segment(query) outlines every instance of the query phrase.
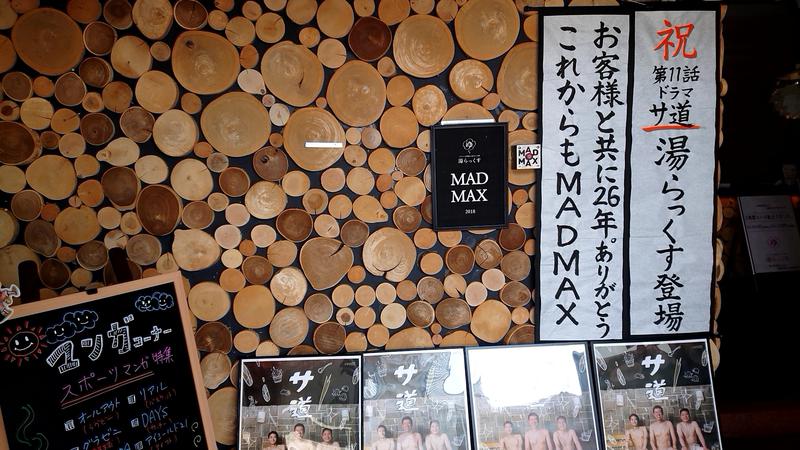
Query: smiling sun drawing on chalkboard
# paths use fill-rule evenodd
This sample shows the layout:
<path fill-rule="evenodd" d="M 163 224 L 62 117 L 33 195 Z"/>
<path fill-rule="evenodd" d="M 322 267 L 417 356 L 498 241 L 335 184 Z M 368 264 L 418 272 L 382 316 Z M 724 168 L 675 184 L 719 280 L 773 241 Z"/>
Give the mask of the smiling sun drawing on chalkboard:
<path fill-rule="evenodd" d="M 42 327 L 38 326 L 31 326 L 27 320 L 23 323 L 12 327 L 7 327 L 0 339 L 0 352 L 3 356 L 3 360 L 19 366 L 32 359 L 38 359 L 47 345 L 44 341 L 45 335 Z"/>

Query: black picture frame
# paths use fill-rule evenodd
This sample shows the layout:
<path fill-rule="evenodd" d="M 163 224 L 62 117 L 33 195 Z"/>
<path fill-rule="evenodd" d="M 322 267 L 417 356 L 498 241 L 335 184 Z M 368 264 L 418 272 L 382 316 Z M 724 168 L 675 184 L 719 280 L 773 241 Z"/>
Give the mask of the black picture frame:
<path fill-rule="evenodd" d="M 431 125 L 431 179 L 433 230 L 490 228 L 505 228 L 508 224 L 508 167 L 509 151 L 507 123 L 475 123 L 452 125 Z M 479 141 L 491 146 L 483 152 L 472 156 L 480 156 L 481 166 L 490 169 L 494 176 L 488 176 L 492 191 L 487 199 L 487 206 L 479 215 L 476 207 L 475 212 L 476 218 L 471 221 L 465 219 L 460 221 L 443 205 L 439 196 L 443 194 L 443 182 L 440 178 L 450 174 L 459 156 L 453 141 L 466 134 L 473 139 L 473 144 Z M 501 147 L 502 158 L 497 159 L 494 148 Z M 481 136 L 481 129 L 487 135 Z"/>

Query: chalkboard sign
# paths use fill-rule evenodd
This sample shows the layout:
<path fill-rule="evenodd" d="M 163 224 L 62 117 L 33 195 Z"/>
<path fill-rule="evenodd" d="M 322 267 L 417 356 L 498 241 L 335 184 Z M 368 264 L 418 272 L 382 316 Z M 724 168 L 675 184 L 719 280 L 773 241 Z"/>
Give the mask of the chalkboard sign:
<path fill-rule="evenodd" d="M 159 449 L 216 449 L 205 396 L 202 386 L 197 352 L 192 334 L 182 281 L 179 272 L 102 289 L 94 295 L 83 293 L 17 306 L 12 318 L 0 326 L 0 372 L 4 375 L 0 402 L 0 450 Z"/>
<path fill-rule="evenodd" d="M 508 162 L 507 123 L 492 123 L 480 124 L 437 126 L 431 127 L 433 214 L 433 229 L 495 228 L 507 226 L 507 168 Z"/>

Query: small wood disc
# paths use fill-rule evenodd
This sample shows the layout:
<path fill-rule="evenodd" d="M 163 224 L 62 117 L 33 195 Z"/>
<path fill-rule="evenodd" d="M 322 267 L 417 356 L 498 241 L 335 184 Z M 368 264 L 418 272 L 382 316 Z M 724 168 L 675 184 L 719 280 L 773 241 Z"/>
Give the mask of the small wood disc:
<path fill-rule="evenodd" d="M 218 322 L 209 322 L 198 328 L 195 334 L 195 340 L 198 350 L 206 352 L 213 352 L 217 351 L 225 353 L 229 352 L 232 346 L 232 338 L 230 330 L 224 323 Z"/>
<path fill-rule="evenodd" d="M 532 110 L 537 108 L 538 102 L 538 85 L 537 81 L 538 71 L 538 44 L 534 42 L 526 42 L 514 46 L 505 56 L 497 77 L 497 91 L 505 105 L 511 108 L 522 110 Z"/>
<path fill-rule="evenodd" d="M 310 189 L 303 194 L 302 203 L 304 208 L 308 213 L 315 214 L 319 214 L 326 210 L 328 203 L 328 198 L 326 193 L 320 189 Z"/>
<path fill-rule="evenodd" d="M 504 304 L 496 300 L 487 300 L 476 308 L 470 324 L 470 330 L 475 336 L 484 341 L 491 343 L 499 342 L 505 336 L 509 329 L 511 324 L 511 313 Z"/>
<path fill-rule="evenodd" d="M 305 301 L 303 305 L 304 312 L 308 319 L 319 324 L 324 323 L 331 319 L 333 312 L 333 305 L 329 297 L 322 293 L 315 293 L 308 297 Z"/>
<path fill-rule="evenodd" d="M 307 289 L 307 282 L 303 272 L 294 267 L 285 267 L 273 275 L 270 284 L 270 289 L 276 300 L 281 303 L 287 306 L 295 306 L 300 304 L 305 296 Z"/>
<path fill-rule="evenodd" d="M 367 329 L 374 325 L 376 321 L 376 313 L 374 309 L 370 307 L 365 306 L 358 308 L 355 312 L 354 317 L 354 321 L 357 327 L 363 329 Z"/>
<path fill-rule="evenodd" d="M 85 206 L 78 208 L 69 207 L 61 211 L 57 217 L 54 223 L 56 234 L 66 243 L 72 245 L 81 245 L 95 238 L 100 232 L 100 227 L 93 209 Z"/>
<path fill-rule="evenodd" d="M 443 118 L 443 120 L 462 120 L 485 119 L 494 119 L 491 113 L 480 105 L 474 103 L 464 102 L 456 105 L 450 108 Z"/>
<path fill-rule="evenodd" d="M 299 209 L 286 209 L 276 218 L 276 227 L 279 233 L 287 239 L 297 242 L 301 242 L 308 238 L 313 227 L 313 221 L 310 216 L 306 211 Z"/>
<path fill-rule="evenodd" d="M 54 109 L 52 105 L 48 100 L 36 97 L 25 100 L 20 107 L 19 111 L 21 121 L 27 126 L 35 130 L 43 130 L 49 127 L 54 113 Z"/>
<path fill-rule="evenodd" d="M 414 95 L 412 105 L 414 113 L 420 125 L 425 126 L 430 126 L 436 124 L 443 117 L 447 110 L 447 103 L 443 92 L 437 87 L 431 84 L 418 89 Z"/>
<path fill-rule="evenodd" d="M 236 46 L 241 47 L 252 43 L 256 35 L 253 23 L 245 17 L 237 16 L 229 20 L 225 28 L 225 33 L 227 40 Z"/>
<path fill-rule="evenodd" d="M 417 288 L 414 282 L 410 280 L 404 280 L 399 283 L 398 284 L 396 289 L 397 297 L 404 301 L 408 301 L 412 300 L 416 297 L 417 293 Z"/>
<path fill-rule="evenodd" d="M 151 113 L 142 108 L 137 106 L 126 109 L 122 114 L 119 121 L 122 132 L 129 138 L 135 142 L 139 143 L 143 143 L 149 140 L 153 133 L 155 120 Z M 186 140 L 185 122 L 185 118 L 175 115 L 171 120 L 158 118 L 162 120 L 163 133 L 160 138 L 167 149 L 174 153 L 181 153 L 172 156 L 180 156 L 185 154 L 183 149 L 186 145 Z M 174 124 L 180 126 L 177 134 L 169 126 Z M 176 137 L 181 139 L 177 141 L 173 140 Z M 194 140 L 196 140 L 196 124 Z"/>
<path fill-rule="evenodd" d="M 399 198 L 405 203 L 410 206 L 416 206 L 421 205 L 426 196 L 426 190 L 423 181 L 416 177 L 404 177 L 394 186 L 394 191 Z"/>
<path fill-rule="evenodd" d="M 59 75 L 76 66 L 80 61 L 83 55 L 82 33 L 79 27 L 67 14 L 52 8 L 38 8 L 27 12 L 17 19 L 11 31 L 11 37 L 17 54 L 23 62 L 37 72 L 46 75 Z"/>
<path fill-rule="evenodd" d="M 93 240 L 82 245 L 78 250 L 76 254 L 76 260 L 81 267 L 91 271 L 95 271 L 100 269 L 105 266 L 109 259 L 108 252 L 103 242 Z"/>
<path fill-rule="evenodd" d="M 393 106 L 402 106 L 408 103 L 414 95 L 414 86 L 410 78 L 404 75 L 398 75 L 390 79 L 387 85 L 387 101 Z"/>
<path fill-rule="evenodd" d="M 46 287 L 53 289 L 61 289 L 70 281 L 70 269 L 65 263 L 56 259 L 49 258 L 43 261 L 39 268 L 39 278 Z"/>
<path fill-rule="evenodd" d="M 42 146 L 37 134 L 27 127 L 17 122 L 4 121 L 0 121 L 0 134 L 3 138 L 0 142 L 0 163 L 12 165 L 21 165 L 28 164 L 41 154 Z"/>
<path fill-rule="evenodd" d="M 503 341 L 506 345 L 527 344 L 531 344 L 535 342 L 535 338 L 534 325 L 530 324 L 523 323 L 512 326 Z M 514 318 L 512 312 L 512 319 Z"/>
<path fill-rule="evenodd" d="M 326 322 L 317 326 L 313 334 L 313 342 L 316 349 L 322 354 L 335 354 L 341 351 L 344 346 L 346 334 L 345 328 L 337 322 Z"/>
<path fill-rule="evenodd" d="M 285 25 L 284 20 L 280 15 L 270 12 L 260 16 L 256 22 L 255 29 L 257 37 L 262 41 L 266 43 L 273 44 L 278 42 L 283 38 L 285 31 Z"/>
<path fill-rule="evenodd" d="M 448 298 L 438 303 L 435 309 L 436 320 L 444 327 L 450 329 L 455 329 L 470 323 L 472 315 L 469 305 L 463 300 L 456 298 Z"/>
<path fill-rule="evenodd" d="M 16 71 L 5 74 L 2 79 L 2 90 L 10 99 L 18 101 L 24 101 L 30 98 L 33 93 L 33 83 L 30 77 L 22 72 Z"/>
<path fill-rule="evenodd" d="M 25 226 L 24 239 L 26 246 L 35 252 L 47 257 L 55 256 L 61 244 L 61 241 L 55 231 L 54 227 L 51 223 L 41 220 L 34 220 Z"/>
<path fill-rule="evenodd" d="M 419 78 L 429 78 L 437 75 L 446 69 L 450 64 L 453 58 L 455 50 L 453 39 L 451 34 L 445 23 L 439 19 L 428 15 L 415 15 L 407 18 L 401 22 L 396 31 L 393 46 L 393 52 L 396 63 L 404 72 Z"/>
<path fill-rule="evenodd" d="M 205 199 L 211 192 L 213 188 L 213 179 L 206 165 L 195 159 L 188 158 L 182 160 L 176 164 L 172 171 L 170 178 L 170 184 L 178 195 L 183 198 L 190 201 L 196 201 Z"/>
<path fill-rule="evenodd" d="M 269 328 L 269 335 L 274 343 L 280 347 L 285 348 L 291 348 L 302 343 L 305 339 L 309 330 L 308 320 L 305 315 L 302 309 L 297 307 L 282 308 L 275 316 L 272 321 Z"/>
<path fill-rule="evenodd" d="M 396 209 L 393 213 L 393 222 L 397 228 L 406 233 L 410 233 L 417 230 L 421 222 L 422 218 L 418 209 L 410 206 L 405 205 Z"/>
<path fill-rule="evenodd" d="M 272 147 L 264 147 L 257 151 L 253 156 L 252 164 L 257 175 L 263 179 L 269 181 L 278 181 L 288 172 L 288 159 L 286 155 L 282 150 Z"/>
<path fill-rule="evenodd" d="M 286 15 L 295 23 L 299 25 L 303 25 L 310 22 L 314 17 L 317 11 L 318 6 L 316 0 L 289 0 L 286 6 Z"/>
<path fill-rule="evenodd" d="M 479 305 L 483 303 L 486 299 L 488 295 L 488 292 L 486 288 L 482 283 L 476 281 L 471 283 L 467 287 L 464 295 L 466 300 L 469 305 L 474 307 Z"/>
<path fill-rule="evenodd" d="M 7 193 L 14 194 L 24 189 L 26 185 L 26 181 L 24 172 L 20 168 L 9 165 L 2 165 L 0 168 L 0 191 Z"/>
<path fill-rule="evenodd" d="M 345 0 L 324 0 L 320 5 L 317 12 L 316 19 L 321 32 L 332 38 L 340 38 L 346 36 L 353 25 L 354 17 L 353 10 L 349 3 Z"/>
<path fill-rule="evenodd" d="M 201 126 L 204 135 L 208 142 L 217 150 L 228 156 L 234 157 L 245 156 L 254 153 L 266 143 L 271 130 L 266 109 L 251 95 L 241 92 L 230 92 L 215 99 L 204 109 L 201 118 Z"/>
<path fill-rule="evenodd" d="M 22 190 L 14 194 L 10 203 L 10 208 L 16 218 L 27 222 L 32 221 L 38 218 L 44 205 L 44 201 L 41 195 L 36 191 L 28 189 L 29 190 Z"/>
<path fill-rule="evenodd" d="M 347 273 L 353 263 L 353 254 L 351 249 L 337 240 L 319 237 L 307 241 L 303 246 L 300 253 L 300 262 L 307 279 L 314 289 L 321 290 L 329 288 L 337 284 Z"/>
<path fill-rule="evenodd" d="M 270 245 L 267 249 L 267 258 L 272 265 L 276 267 L 286 267 L 292 264 L 296 259 L 298 252 L 296 244 L 290 241 L 280 240 Z"/>
<path fill-rule="evenodd" d="M 531 267 L 530 257 L 521 251 L 517 250 L 508 253 L 502 258 L 501 265 L 501 269 L 507 278 L 513 281 L 520 281 L 528 277 Z"/>
<path fill-rule="evenodd" d="M 440 302 L 444 296 L 444 287 L 441 281 L 438 278 L 427 276 L 420 279 L 416 287 L 417 294 L 420 299 L 432 304 L 436 304 Z"/>
<path fill-rule="evenodd" d="M 271 277 L 273 273 L 273 269 L 272 266 L 267 259 L 261 256 L 253 255 L 244 259 L 241 266 L 242 271 L 246 279 L 250 284 L 259 285 L 265 284 Z"/>
<path fill-rule="evenodd" d="M 333 304 L 340 308 L 345 308 L 351 305 L 354 299 L 354 292 L 351 286 L 343 284 L 336 287 L 332 292 L 332 298 Z"/>
<path fill-rule="evenodd" d="M 367 332 L 367 338 L 370 344 L 375 347 L 382 347 L 386 345 L 390 338 L 390 333 L 388 328 L 381 324 L 376 324 L 371 326 Z"/>
<path fill-rule="evenodd" d="M 142 34 L 146 37 L 152 40 L 158 40 L 164 38 L 169 31 L 173 21 L 173 10 L 172 6 L 168 0 L 140 0 L 135 2 L 131 13 L 134 23 Z"/>
<path fill-rule="evenodd" d="M 172 232 L 181 220 L 182 214 L 182 208 L 181 201 L 173 190 L 167 186 L 155 184 L 145 187 L 139 194 L 136 203 L 136 211 L 144 229 L 150 233 L 157 236 L 163 236 Z"/>
<path fill-rule="evenodd" d="M 498 121 L 501 122 L 506 122 L 508 125 L 508 129 L 510 132 L 516 130 L 519 125 L 520 119 L 518 115 L 514 110 L 506 109 L 499 114 Z"/>
<path fill-rule="evenodd" d="M 414 113 L 411 109 L 401 106 L 388 108 L 381 117 L 380 126 L 380 131 L 383 138 L 389 146 L 400 148 L 408 147 L 415 142 L 419 130 L 417 119 Z"/>
<path fill-rule="evenodd" d="M 183 230 L 179 229 L 174 232 L 172 251 L 178 266 L 182 269 L 188 271 L 196 271 L 206 269 L 219 260 L 220 248 L 212 236 L 200 230 Z"/>
<path fill-rule="evenodd" d="M 362 129 L 362 143 L 366 148 L 370 149 L 374 149 L 378 147 L 382 142 L 382 138 L 380 133 L 377 129 L 372 126 Z M 360 164 L 354 164 L 357 165 L 362 165 Z"/>
<path fill-rule="evenodd" d="M 131 101 L 133 97 L 133 92 L 128 84 L 120 81 L 113 81 L 104 86 L 102 93 L 102 99 L 106 108 L 113 112 L 121 113 L 127 110 L 130 106 Z M 120 118 L 120 126 L 124 133 L 125 127 Z"/>
<path fill-rule="evenodd" d="M 208 16 L 208 13 L 204 6 L 199 2 L 195 0 L 179 0 L 174 6 L 174 18 L 177 24 L 182 28 L 186 30 L 194 30 L 199 29 L 206 25 Z"/>
<path fill-rule="evenodd" d="M 500 300 L 507 305 L 511 307 L 521 307 L 527 304 L 531 299 L 531 290 L 523 284 L 517 281 L 510 281 L 500 290 Z"/>
<path fill-rule="evenodd" d="M 416 176 L 423 172 L 427 164 L 425 154 L 419 149 L 415 147 L 410 147 L 403 150 L 397 155 L 396 160 L 397 168 L 407 176 Z"/>
<path fill-rule="evenodd" d="M 102 113 L 91 113 L 82 117 L 80 125 L 80 131 L 87 143 L 98 146 L 108 143 L 114 135 L 115 131 L 115 127 L 113 121 L 106 115 Z"/>
<path fill-rule="evenodd" d="M 529 229 L 535 227 L 536 223 L 536 210 L 534 202 L 528 202 L 520 206 L 515 214 L 515 218 L 517 223 L 524 228 Z"/>
<path fill-rule="evenodd" d="M 499 291 L 505 284 L 505 277 L 502 271 L 498 269 L 494 268 L 485 271 L 481 276 L 481 280 L 484 285 L 488 289 L 495 292 Z"/>
<path fill-rule="evenodd" d="M 145 109 L 153 113 L 162 113 L 172 108 L 176 105 L 178 98 L 178 87 L 172 77 L 165 73 L 157 70 L 151 70 L 143 74 L 137 81 L 134 92 L 138 103 Z"/>
<path fill-rule="evenodd" d="M 359 220 L 350 220 L 342 226 L 340 234 L 343 241 L 348 247 L 359 247 L 363 245 L 369 235 L 369 228 L 366 223 Z"/>
<path fill-rule="evenodd" d="M 110 0 L 103 6 L 103 16 L 105 20 L 115 28 L 119 30 L 123 30 L 129 28 L 132 24 L 132 17 L 131 15 L 132 7 L 127 0 Z"/>
<path fill-rule="evenodd" d="M 142 266 L 148 266 L 156 263 L 162 252 L 162 247 L 160 241 L 152 235 L 146 234 L 137 234 L 129 238 L 125 248 L 127 256 L 133 262 Z"/>
<path fill-rule="evenodd" d="M 118 39 L 113 46 L 110 59 L 115 72 L 127 78 L 136 79 L 149 70 L 152 65 L 152 58 L 147 43 L 138 37 L 131 35 L 127 35 Z"/>
<path fill-rule="evenodd" d="M 142 228 L 137 215 L 133 211 L 122 214 L 120 221 L 120 229 L 126 234 L 131 236 L 140 233 L 142 230 Z"/>
<path fill-rule="evenodd" d="M 155 184 L 163 182 L 168 177 L 169 169 L 163 159 L 155 155 L 146 155 L 137 160 L 135 164 L 135 171 L 140 180 L 148 184 Z"/>
<path fill-rule="evenodd" d="M 267 87 L 272 94 L 289 104 L 296 107 L 300 107 L 308 105 L 315 100 L 322 88 L 324 77 L 322 65 L 317 57 L 304 46 L 285 41 L 272 46 L 264 53 L 261 64 L 261 71 Z M 309 1 L 307 0 L 294 0 L 298 1 Z M 315 0 L 310 1 L 315 4 Z"/>
<path fill-rule="evenodd" d="M 76 193 L 82 204 L 92 207 L 98 207 L 104 200 L 103 188 L 99 180 L 91 179 L 82 182 L 78 187 Z"/>
<path fill-rule="evenodd" d="M 408 320 L 415 326 L 425 328 L 429 326 L 433 323 L 435 316 L 435 312 L 433 307 L 430 303 L 423 301 L 415 301 L 408 305 L 407 310 Z"/>
<path fill-rule="evenodd" d="M 242 169 L 238 167 L 228 167 L 220 173 L 218 182 L 221 190 L 227 195 L 231 197 L 239 197 L 245 195 L 250 186 L 250 182 L 248 174 Z"/>
<path fill-rule="evenodd" d="M 454 65 L 449 74 L 449 83 L 454 94 L 463 100 L 468 101 L 474 101 L 482 98 L 492 90 L 494 83 L 494 78 L 490 68 L 483 62 L 471 59 L 460 61 Z"/>
<path fill-rule="evenodd" d="M 352 209 L 352 203 L 350 199 L 346 195 L 340 194 L 332 198 L 329 203 L 328 208 L 329 213 L 335 218 L 340 220 L 345 219 L 351 215 Z"/>
<path fill-rule="evenodd" d="M 180 34 L 176 39 L 172 51 L 172 67 L 175 78 L 186 89 L 199 95 L 217 94 L 226 90 L 236 81 L 239 71 L 239 55 L 235 47 L 228 41 L 220 35 L 204 31 L 188 31 Z"/>
<path fill-rule="evenodd" d="M 260 343 L 256 349 L 255 354 L 256 356 L 261 357 L 278 356 L 280 353 L 280 349 L 271 341 L 267 340 Z"/>
<path fill-rule="evenodd" d="M 225 224 L 217 227 L 214 233 L 214 237 L 218 244 L 224 249 L 230 249 L 238 246 L 242 238 L 241 230 L 237 227 L 230 224 Z"/>
<path fill-rule="evenodd" d="M 195 114 L 201 110 L 202 106 L 202 101 L 196 94 L 189 92 L 185 92 L 181 97 L 180 103 L 181 109 L 190 114 Z"/>
<path fill-rule="evenodd" d="M 256 329 L 264 327 L 270 323 L 275 316 L 275 302 L 272 294 L 269 289 L 261 285 L 252 285 L 244 288 L 239 291 L 234 298 L 233 309 L 234 315 L 236 319 L 243 327 Z"/>
<path fill-rule="evenodd" d="M 395 25 L 399 23 L 409 16 L 411 8 L 409 0 L 383 0 L 379 2 L 378 9 L 378 17 L 388 25 Z"/>
<path fill-rule="evenodd" d="M 529 310 L 523 307 L 517 307 L 512 310 L 511 317 L 512 321 L 515 325 L 519 325 L 527 323 L 530 317 Z"/>
<path fill-rule="evenodd" d="M 168 44 L 162 41 L 156 41 L 150 48 L 150 52 L 153 57 L 156 61 L 162 62 L 169 61 L 171 54 L 171 49 Z"/>
<path fill-rule="evenodd" d="M 429 275 L 433 275 L 437 273 L 442 269 L 443 265 L 443 261 L 441 256 L 437 253 L 426 253 L 420 260 L 420 267 L 423 272 Z"/>
<path fill-rule="evenodd" d="M 525 230 L 520 226 L 512 223 L 506 228 L 501 230 L 498 236 L 498 242 L 503 249 L 509 251 L 516 250 L 520 248 L 524 245 L 526 238 Z"/>
<path fill-rule="evenodd" d="M 238 351 L 245 354 L 254 353 L 260 342 L 260 337 L 256 331 L 250 329 L 246 329 L 237 333 L 233 338 L 233 346 Z"/>
<path fill-rule="evenodd" d="M 359 127 L 371 124 L 380 118 L 386 101 L 386 87 L 382 77 L 371 65 L 361 61 L 349 61 L 335 72 L 329 83 L 326 96 L 332 110 L 340 120 L 349 125 Z"/>
<path fill-rule="evenodd" d="M 465 294 L 467 287 L 466 281 L 462 275 L 456 274 L 450 274 L 445 277 L 444 283 L 444 289 L 446 294 L 450 297 L 461 297 Z"/>
<path fill-rule="evenodd" d="M 62 200 L 68 198 L 75 190 L 77 183 L 76 175 L 73 167 L 70 161 L 60 156 L 54 155 L 46 155 L 37 159 L 29 165 L 26 171 L 26 178 L 29 186 L 46 198 L 52 200 Z M 53 174 L 60 174 L 55 178 Z"/>
<path fill-rule="evenodd" d="M 414 242 L 417 247 L 421 249 L 428 249 L 432 247 L 436 244 L 437 240 L 437 235 L 432 229 L 428 228 L 421 228 L 415 232 L 414 238 Z"/>
<path fill-rule="evenodd" d="M 507 52 L 516 41 L 519 33 L 520 23 L 519 14 L 511 0 L 484 0 L 479 2 L 467 2 L 459 11 L 455 19 L 455 35 L 462 50 L 468 55 L 473 58 L 486 61 L 493 59 Z"/>
<path fill-rule="evenodd" d="M 460 0 L 440 0 L 436 6 L 436 15 L 442 20 L 447 23 L 449 23 L 454 20 L 457 15 L 459 4 Z"/>
<path fill-rule="evenodd" d="M 392 35 L 388 25 L 383 21 L 377 18 L 367 15 L 358 19 L 352 27 L 348 36 L 348 44 L 354 55 L 359 59 L 370 62 L 375 61 L 383 56 L 391 45 L 392 39 Z"/>
<path fill-rule="evenodd" d="M 330 215 L 326 214 L 322 214 L 315 219 L 314 224 L 314 229 L 321 237 L 334 238 L 339 236 L 340 229 L 338 223 L 334 217 Z"/>
<path fill-rule="evenodd" d="M 382 324 L 391 330 L 400 328 L 405 322 L 407 317 L 406 315 L 406 311 L 403 305 L 398 303 L 393 303 L 383 307 L 381 311 L 380 318 Z"/>
<path fill-rule="evenodd" d="M 446 263 L 449 270 L 454 273 L 464 275 L 472 271 L 473 265 L 474 267 L 475 257 L 471 248 L 465 245 L 456 245 L 448 250 L 446 254 Z"/>
<path fill-rule="evenodd" d="M 310 107 L 297 110 L 291 115 L 283 131 L 285 149 L 288 154 L 297 165 L 308 171 L 318 171 L 326 169 L 339 160 L 343 153 L 343 147 L 337 148 L 306 148 L 306 142 L 332 142 L 345 144 L 345 133 L 341 126 L 334 116 L 325 110 L 314 107 Z"/>

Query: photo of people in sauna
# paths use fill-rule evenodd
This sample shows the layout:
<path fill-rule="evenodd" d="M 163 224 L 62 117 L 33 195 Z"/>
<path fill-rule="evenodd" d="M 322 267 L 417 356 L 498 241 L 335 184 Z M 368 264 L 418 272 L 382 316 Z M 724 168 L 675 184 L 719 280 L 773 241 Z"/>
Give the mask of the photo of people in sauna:
<path fill-rule="evenodd" d="M 360 356 L 320 357 L 250 359 L 241 361 L 239 436 L 239 450 L 357 450 L 361 446 L 360 395 Z"/>
<path fill-rule="evenodd" d="M 463 349 L 442 349 L 432 350 L 366 354 L 363 358 L 363 396 L 364 448 L 371 450 L 468 450 L 472 448 L 470 440 L 467 401 L 467 390 Z"/>
<path fill-rule="evenodd" d="M 635 344 L 596 344 L 593 349 L 595 360 L 600 407 L 607 449 L 642 450 L 718 450 L 722 449 L 712 386 L 708 348 L 706 340 Z"/>
<path fill-rule="evenodd" d="M 479 450 L 595 450 L 599 448 L 587 360 L 587 347 L 582 344 L 567 344 L 487 348 L 471 348 L 467 350 L 468 377 L 471 388 L 473 435 Z"/>

